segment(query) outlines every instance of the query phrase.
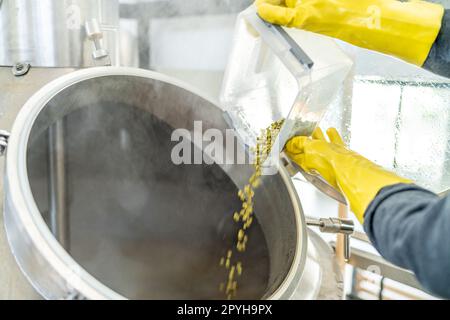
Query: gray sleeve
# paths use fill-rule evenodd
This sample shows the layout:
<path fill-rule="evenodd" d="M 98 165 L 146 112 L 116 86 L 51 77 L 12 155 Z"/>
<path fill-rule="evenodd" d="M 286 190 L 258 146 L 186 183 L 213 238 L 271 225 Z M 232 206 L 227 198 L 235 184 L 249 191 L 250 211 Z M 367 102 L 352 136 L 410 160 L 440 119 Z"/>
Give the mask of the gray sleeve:
<path fill-rule="evenodd" d="M 395 264 L 413 271 L 424 288 L 441 297 L 450 298 L 450 197 L 440 198 L 433 193 L 415 185 L 397 184 L 382 189 L 368 207 L 365 213 L 364 229 L 375 247 L 383 257 Z"/>
<path fill-rule="evenodd" d="M 443 18 L 442 22 L 441 29 L 437 37 L 423 66 L 423 68 L 428 70 L 436 74 L 446 77 L 450 77 L 450 10 L 445 9 Z"/>

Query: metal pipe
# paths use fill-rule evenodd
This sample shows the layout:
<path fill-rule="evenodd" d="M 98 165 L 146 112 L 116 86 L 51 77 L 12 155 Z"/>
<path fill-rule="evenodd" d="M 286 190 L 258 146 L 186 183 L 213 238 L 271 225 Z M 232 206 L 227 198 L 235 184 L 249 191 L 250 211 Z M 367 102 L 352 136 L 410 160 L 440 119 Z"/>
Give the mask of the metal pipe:
<path fill-rule="evenodd" d="M 311 226 L 319 227 L 320 231 L 326 233 L 334 233 L 339 234 L 343 236 L 343 243 L 339 247 L 343 246 L 342 253 L 344 259 L 344 263 L 349 261 L 351 253 L 350 242 L 350 235 L 352 235 L 354 231 L 354 224 L 352 220 L 337 218 L 320 218 L 306 217 L 306 225 Z"/>
<path fill-rule="evenodd" d="M 309 216 L 305 217 L 306 223 L 308 226 L 323 227 L 324 223 L 319 219 L 318 218 L 308 217 Z"/>
<path fill-rule="evenodd" d="M 410 271 L 396 266 L 388 262 L 381 257 L 377 255 L 370 253 L 364 251 L 359 249 L 353 248 L 351 256 L 349 260 L 349 264 L 356 268 L 363 270 L 369 271 L 373 272 L 377 274 L 407 285 L 420 290 L 425 291 L 422 287 L 417 281 L 414 274 Z M 336 247 L 336 243 L 331 241 L 330 245 L 334 248 Z"/>
<path fill-rule="evenodd" d="M 56 238 L 67 251 L 69 251 L 70 245 L 69 218 L 66 202 L 66 181 L 65 160 L 64 137 L 64 120 L 59 120 L 50 126 L 48 131 L 49 179 L 49 200 L 50 222 L 51 230 Z"/>
<path fill-rule="evenodd" d="M 349 260 L 351 255 L 350 238 L 350 235 L 346 234 L 344 234 L 342 235 L 343 241 L 342 246 L 344 261 L 346 264 Z"/>

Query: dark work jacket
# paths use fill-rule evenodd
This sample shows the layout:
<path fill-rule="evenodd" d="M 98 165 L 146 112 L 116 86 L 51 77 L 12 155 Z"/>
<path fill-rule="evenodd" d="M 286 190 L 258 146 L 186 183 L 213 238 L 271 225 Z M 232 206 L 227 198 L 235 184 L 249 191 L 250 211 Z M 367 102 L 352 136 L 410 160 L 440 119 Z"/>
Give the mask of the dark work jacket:
<path fill-rule="evenodd" d="M 384 258 L 399 266 L 412 270 L 423 287 L 432 293 L 441 297 L 450 298 L 450 195 L 442 198 L 431 192 L 415 185 L 397 184 L 382 189 L 368 207 L 365 213 L 364 228 L 373 244 Z"/>
<path fill-rule="evenodd" d="M 423 66 L 423 68 L 428 70 L 436 74 L 446 77 L 450 77 L 450 10 L 445 10 L 440 32 L 437 37 Z"/>

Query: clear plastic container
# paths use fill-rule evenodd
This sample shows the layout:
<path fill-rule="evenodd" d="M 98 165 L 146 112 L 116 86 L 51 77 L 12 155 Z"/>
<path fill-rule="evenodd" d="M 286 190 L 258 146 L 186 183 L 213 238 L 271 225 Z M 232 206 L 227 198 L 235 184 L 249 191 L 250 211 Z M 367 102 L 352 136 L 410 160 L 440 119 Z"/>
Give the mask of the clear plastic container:
<path fill-rule="evenodd" d="M 274 121 L 285 119 L 285 123 L 271 152 L 279 153 L 288 139 L 295 135 L 310 135 L 339 91 L 352 66 L 352 61 L 331 38 L 296 29 L 284 28 L 266 23 L 257 15 L 255 7 L 251 6 L 239 15 L 235 32 L 233 47 L 225 75 L 221 93 L 221 104 L 231 124 L 236 130 L 239 136 L 248 147 L 255 147 L 256 137 Z"/>

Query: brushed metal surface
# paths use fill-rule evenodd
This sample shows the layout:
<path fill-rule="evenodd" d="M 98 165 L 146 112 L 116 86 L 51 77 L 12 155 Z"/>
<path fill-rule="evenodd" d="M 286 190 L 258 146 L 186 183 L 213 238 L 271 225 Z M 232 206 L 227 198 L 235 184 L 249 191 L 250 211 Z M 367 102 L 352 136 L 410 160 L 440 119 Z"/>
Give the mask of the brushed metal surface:
<path fill-rule="evenodd" d="M 117 0 L 21 0 L 4 0 L 0 9 L 0 65 L 11 66 L 21 62 L 29 63 L 34 67 L 86 67 L 95 65 L 92 56 L 94 49 L 93 43 L 86 37 L 85 22 L 94 19 L 98 20 L 102 29 L 104 45 L 108 50 L 114 65 L 118 63 L 118 48 L 119 4 Z"/>
<path fill-rule="evenodd" d="M 73 71 L 73 69 L 50 69 L 32 68 L 28 74 L 22 77 L 14 77 L 11 72 L 11 68 L 7 67 L 0 67 L 0 98 L 0 128 L 10 131 L 17 114 L 30 96 L 49 82 L 60 76 Z M 2 267 L 0 274 L 0 299 L 39 299 L 41 297 L 34 289 L 20 270 L 13 256 L 5 235 L 4 221 L 3 214 L 0 214 L 0 259 Z M 0 186 L 1 194 L 3 194 L 3 185 L 4 157 L 0 157 L 0 167 L 1 173 Z M 1 207 L 3 208 L 3 197 L 0 198 Z"/>

